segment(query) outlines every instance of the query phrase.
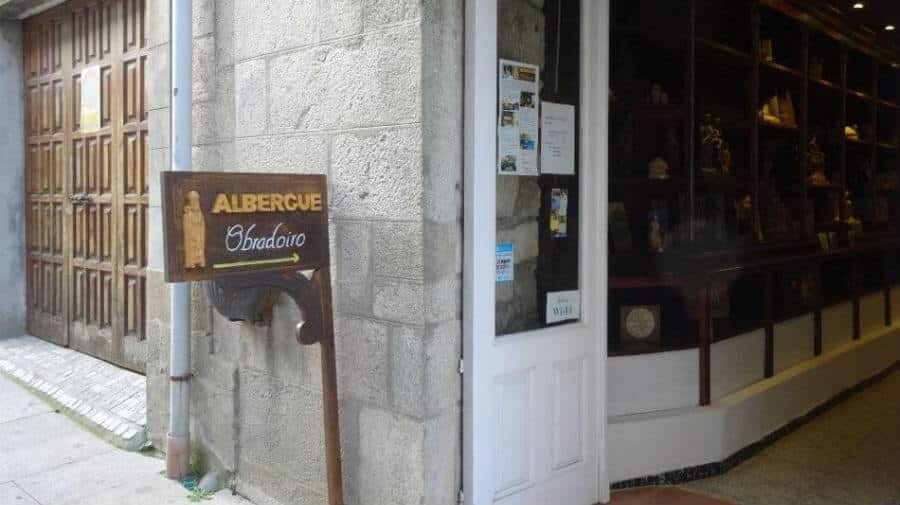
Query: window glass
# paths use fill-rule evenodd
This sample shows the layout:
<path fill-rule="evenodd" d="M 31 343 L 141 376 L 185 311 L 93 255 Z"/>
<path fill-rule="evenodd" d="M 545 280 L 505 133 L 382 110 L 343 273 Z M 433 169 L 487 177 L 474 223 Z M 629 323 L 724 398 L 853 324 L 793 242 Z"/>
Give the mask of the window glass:
<path fill-rule="evenodd" d="M 898 276 L 894 266 L 898 243 L 900 169 L 897 47 L 855 46 L 860 24 L 841 12 L 806 11 L 779 3 L 730 0 L 611 0 L 609 123 L 609 350 L 611 355 L 684 349 L 761 329 L 801 316 L 816 315 L 816 346 L 821 349 L 821 312 L 831 306 L 850 302 L 872 293 L 887 294 Z M 826 21 L 809 22 L 823 15 Z"/>
<path fill-rule="evenodd" d="M 497 195 L 497 216 L 496 334 L 503 335 L 579 320 L 581 310 L 578 273 L 578 217 L 579 211 L 578 176 L 579 54 L 580 47 L 579 2 L 570 0 L 498 0 L 498 14 Z"/>

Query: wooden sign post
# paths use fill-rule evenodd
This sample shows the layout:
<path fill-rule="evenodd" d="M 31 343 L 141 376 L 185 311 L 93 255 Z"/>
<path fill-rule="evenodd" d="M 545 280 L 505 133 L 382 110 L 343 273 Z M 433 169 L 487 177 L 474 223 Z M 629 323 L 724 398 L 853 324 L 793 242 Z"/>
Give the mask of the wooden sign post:
<path fill-rule="evenodd" d="M 162 196 L 165 250 L 165 277 L 167 282 L 198 281 L 203 280 L 216 281 L 220 286 L 236 289 L 263 287 L 280 289 L 292 298 L 303 314 L 303 321 L 297 324 L 295 337 L 301 345 L 320 344 L 321 352 L 325 444 L 329 505 L 343 505 L 336 367 L 331 291 L 327 206 L 327 186 L 325 175 L 257 174 L 212 172 L 162 172 Z"/>

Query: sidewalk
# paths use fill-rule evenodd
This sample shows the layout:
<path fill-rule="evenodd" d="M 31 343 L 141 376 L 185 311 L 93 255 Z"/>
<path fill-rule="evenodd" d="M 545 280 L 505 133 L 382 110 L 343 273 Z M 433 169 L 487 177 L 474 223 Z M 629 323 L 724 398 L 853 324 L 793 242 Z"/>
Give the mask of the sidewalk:
<path fill-rule="evenodd" d="M 0 505 L 190 505 L 189 494 L 180 484 L 166 479 L 162 474 L 165 465 L 163 460 L 116 448 L 84 430 L 73 421 L 62 415 L 6 377 L 0 375 L 0 480 Z M 250 505 L 247 501 L 225 490 L 200 503 L 212 505 Z"/>
<path fill-rule="evenodd" d="M 140 450 L 146 440 L 146 380 L 143 376 L 70 349 L 61 347 L 31 336 L 21 336 L 10 338 L 0 338 L 0 375 L 5 374 L 35 390 L 70 415 L 118 446 L 130 450 Z"/>

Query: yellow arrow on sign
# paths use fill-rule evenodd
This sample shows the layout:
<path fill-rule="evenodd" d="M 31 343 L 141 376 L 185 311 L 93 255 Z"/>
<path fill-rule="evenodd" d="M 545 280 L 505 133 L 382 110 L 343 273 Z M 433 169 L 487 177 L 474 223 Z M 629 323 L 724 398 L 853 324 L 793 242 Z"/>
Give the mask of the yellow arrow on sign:
<path fill-rule="evenodd" d="M 216 264 L 212 265 L 214 269 L 224 269 L 264 265 L 283 263 L 297 263 L 300 261 L 300 257 L 296 252 L 293 255 L 289 257 L 258 260 L 252 260 L 236 262 Z"/>

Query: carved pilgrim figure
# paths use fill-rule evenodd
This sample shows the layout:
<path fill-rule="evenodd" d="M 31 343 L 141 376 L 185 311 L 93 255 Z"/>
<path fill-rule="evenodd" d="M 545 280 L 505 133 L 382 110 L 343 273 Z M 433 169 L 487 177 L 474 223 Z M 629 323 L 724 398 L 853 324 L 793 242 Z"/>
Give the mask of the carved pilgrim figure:
<path fill-rule="evenodd" d="M 204 268 L 206 265 L 205 252 L 205 223 L 203 214 L 200 205 L 200 197 L 197 191 L 189 191 L 186 197 L 183 215 L 184 253 L 185 255 L 185 268 Z"/>

